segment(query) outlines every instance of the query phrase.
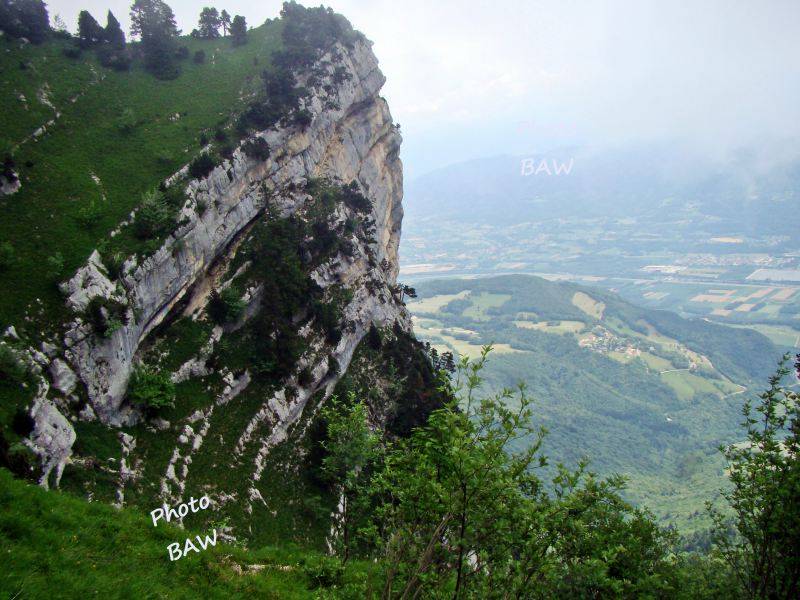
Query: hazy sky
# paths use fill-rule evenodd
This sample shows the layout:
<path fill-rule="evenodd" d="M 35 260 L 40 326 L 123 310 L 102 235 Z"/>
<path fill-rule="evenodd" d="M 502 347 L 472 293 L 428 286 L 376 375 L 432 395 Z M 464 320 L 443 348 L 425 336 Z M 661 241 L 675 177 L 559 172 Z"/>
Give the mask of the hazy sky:
<path fill-rule="evenodd" d="M 680 138 L 715 151 L 772 137 L 800 137 L 800 0 L 695 0 L 513 1 L 333 0 L 328 3 L 376 43 L 374 48 L 388 81 L 384 90 L 395 120 L 401 124 L 405 139 L 402 154 L 409 177 L 440 166 L 470 158 L 507 153 L 522 154 L 567 144 L 607 145 L 642 140 Z M 99 20 L 109 7 L 127 28 L 130 0 L 50 0 L 50 15 L 60 14 L 73 31 L 79 9 L 88 8 Z M 215 5 L 233 14 L 243 14 L 251 26 L 279 13 L 281 1 L 224 0 Z M 211 2 L 172 0 L 171 5 L 184 32 L 194 28 L 201 8 Z"/>

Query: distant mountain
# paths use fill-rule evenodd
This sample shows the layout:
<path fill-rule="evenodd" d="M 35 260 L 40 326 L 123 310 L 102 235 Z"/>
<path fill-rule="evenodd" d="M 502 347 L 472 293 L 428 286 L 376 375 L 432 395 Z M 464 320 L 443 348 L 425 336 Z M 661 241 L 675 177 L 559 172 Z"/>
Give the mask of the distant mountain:
<path fill-rule="evenodd" d="M 686 320 L 673 313 L 635 307 L 609 292 L 522 275 L 472 279 L 431 280 L 418 284 L 418 299 L 410 303 L 417 336 L 430 342 L 437 350 L 477 356 L 482 344 L 496 344 L 484 374 L 490 388 L 511 387 L 524 380 L 535 400 L 536 420 L 550 430 L 546 446 L 553 462 L 573 463 L 583 456 L 592 457 L 592 467 L 602 473 L 621 472 L 631 479 L 631 499 L 651 507 L 664 520 L 677 523 L 686 531 L 704 527 L 703 505 L 725 481 L 717 445 L 738 440 L 741 402 L 745 394 L 758 391 L 774 368 L 781 352 L 764 336 L 751 330 L 736 329 L 700 320 Z"/>
<path fill-rule="evenodd" d="M 800 224 L 800 153 L 796 144 L 772 144 L 763 148 L 737 151 L 723 158 L 713 158 L 680 145 L 664 143 L 632 146 L 603 150 L 587 148 L 561 148 L 551 152 L 519 156 L 502 156 L 475 160 L 444 167 L 408 183 L 405 201 L 408 228 L 412 230 L 416 222 L 443 220 L 500 226 L 529 221 L 570 218 L 635 218 L 645 225 L 669 224 L 679 227 L 707 229 L 710 234 L 724 234 L 733 231 L 746 236 L 779 235 L 795 236 Z"/>

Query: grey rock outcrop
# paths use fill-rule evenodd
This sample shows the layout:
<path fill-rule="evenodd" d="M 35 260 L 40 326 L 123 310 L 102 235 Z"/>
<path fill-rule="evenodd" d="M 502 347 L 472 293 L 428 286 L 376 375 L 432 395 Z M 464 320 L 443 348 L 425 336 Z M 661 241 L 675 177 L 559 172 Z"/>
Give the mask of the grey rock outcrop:
<path fill-rule="evenodd" d="M 295 191 L 296 185 L 309 178 L 325 176 L 348 182 L 355 179 L 372 202 L 377 235 L 371 251 L 378 264 L 387 261 L 388 269 L 371 269 L 366 254 L 328 267 L 316 275 L 323 286 L 343 280 L 354 286 L 354 298 L 345 311 L 351 325 L 333 352 L 344 371 L 354 349 L 371 322 L 391 323 L 398 319 L 405 327 L 411 327 L 404 310 L 385 290 L 394 283 L 399 268 L 397 259 L 402 213 L 402 170 L 398 155 L 401 140 L 385 102 L 378 94 L 385 80 L 367 41 L 358 41 L 353 48 L 338 47 L 320 61 L 329 74 L 304 107 L 314 116 L 307 129 L 292 126 L 260 133 L 273 151 L 266 161 L 253 160 L 237 148 L 232 158 L 214 169 L 206 178 L 191 181 L 187 188 L 188 199 L 180 215 L 186 223 L 173 233 L 156 253 L 138 263 L 127 261 L 118 285 L 110 281 L 97 251 L 64 287 L 69 305 L 79 313 L 95 295 L 113 299 L 127 306 L 129 321 L 106 338 L 94 334 L 90 325 L 77 318 L 65 336 L 66 358 L 86 388 L 90 404 L 100 421 L 119 426 L 136 418 L 135 412 L 123 404 L 126 388 L 139 344 L 204 277 L 214 262 L 225 254 L 232 242 L 270 205 L 289 216 L 307 199 Z M 334 84 L 334 64 L 345 68 L 350 78 Z M 377 283 L 384 293 L 379 296 L 364 287 L 368 278 Z M 323 385 L 320 377 L 311 387 Z M 207 207 L 198 215 L 197 205 Z"/>

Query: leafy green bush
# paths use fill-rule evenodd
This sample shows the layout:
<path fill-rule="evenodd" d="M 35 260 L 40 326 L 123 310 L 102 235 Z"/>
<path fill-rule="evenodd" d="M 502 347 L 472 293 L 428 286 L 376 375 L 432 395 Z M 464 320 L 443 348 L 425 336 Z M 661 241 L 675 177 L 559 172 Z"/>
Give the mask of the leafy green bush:
<path fill-rule="evenodd" d="M 309 581 L 311 588 L 328 588 L 340 585 L 343 577 L 345 568 L 337 559 L 325 556 L 321 556 L 314 560 L 308 562 L 303 566 L 303 570 Z"/>
<path fill-rule="evenodd" d="M 128 387 L 128 398 L 131 403 L 145 411 L 150 417 L 165 409 L 173 407 L 175 398 L 175 385 L 171 381 L 168 373 L 159 371 L 141 364 L 134 371 Z"/>
<path fill-rule="evenodd" d="M 206 56 L 204 51 L 202 50 L 198 50 L 194 53 L 193 58 L 193 62 L 196 64 L 202 64 L 205 62 Z"/>

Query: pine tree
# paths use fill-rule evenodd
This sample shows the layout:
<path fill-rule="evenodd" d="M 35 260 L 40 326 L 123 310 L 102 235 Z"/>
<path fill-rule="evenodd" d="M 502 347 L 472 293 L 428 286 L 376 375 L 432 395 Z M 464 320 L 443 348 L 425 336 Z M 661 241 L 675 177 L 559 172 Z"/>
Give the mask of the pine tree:
<path fill-rule="evenodd" d="M 91 14 L 87 10 L 83 10 L 79 13 L 78 22 L 78 35 L 80 47 L 85 49 L 93 47 L 102 41 L 103 37 L 103 29 Z"/>
<path fill-rule="evenodd" d="M 114 49 L 120 50 L 124 49 L 126 44 L 125 35 L 122 30 L 119 22 L 109 9 L 107 16 L 107 22 L 103 34 L 103 38 L 106 43 Z"/>
<path fill-rule="evenodd" d="M 219 14 L 216 8 L 205 7 L 201 11 L 198 24 L 199 37 L 206 39 L 214 39 L 220 37 L 218 29 L 219 30 L 221 23 Z"/>
<path fill-rule="evenodd" d="M 32 43 L 37 44 L 43 42 L 49 35 L 51 31 L 48 11 L 45 4 L 42 0 L 16 0 L 12 2 L 5 0 L 0 5 L 0 29 L 13 38 L 26 38 Z"/>
<path fill-rule="evenodd" d="M 231 26 L 231 18 L 228 12 L 224 8 L 220 14 L 220 24 L 223 30 L 223 36 L 226 36 Z"/>
<path fill-rule="evenodd" d="M 161 0 L 136 0 L 131 8 L 131 34 L 140 36 L 144 53 L 145 67 L 157 77 L 163 79 L 168 79 L 176 77 L 179 71 L 175 63 L 176 44 L 175 39 L 179 32 L 172 9 Z"/>
<path fill-rule="evenodd" d="M 247 43 L 247 27 L 245 18 L 241 15 L 237 15 L 233 18 L 230 30 L 232 41 L 234 46 L 239 46 Z"/>

